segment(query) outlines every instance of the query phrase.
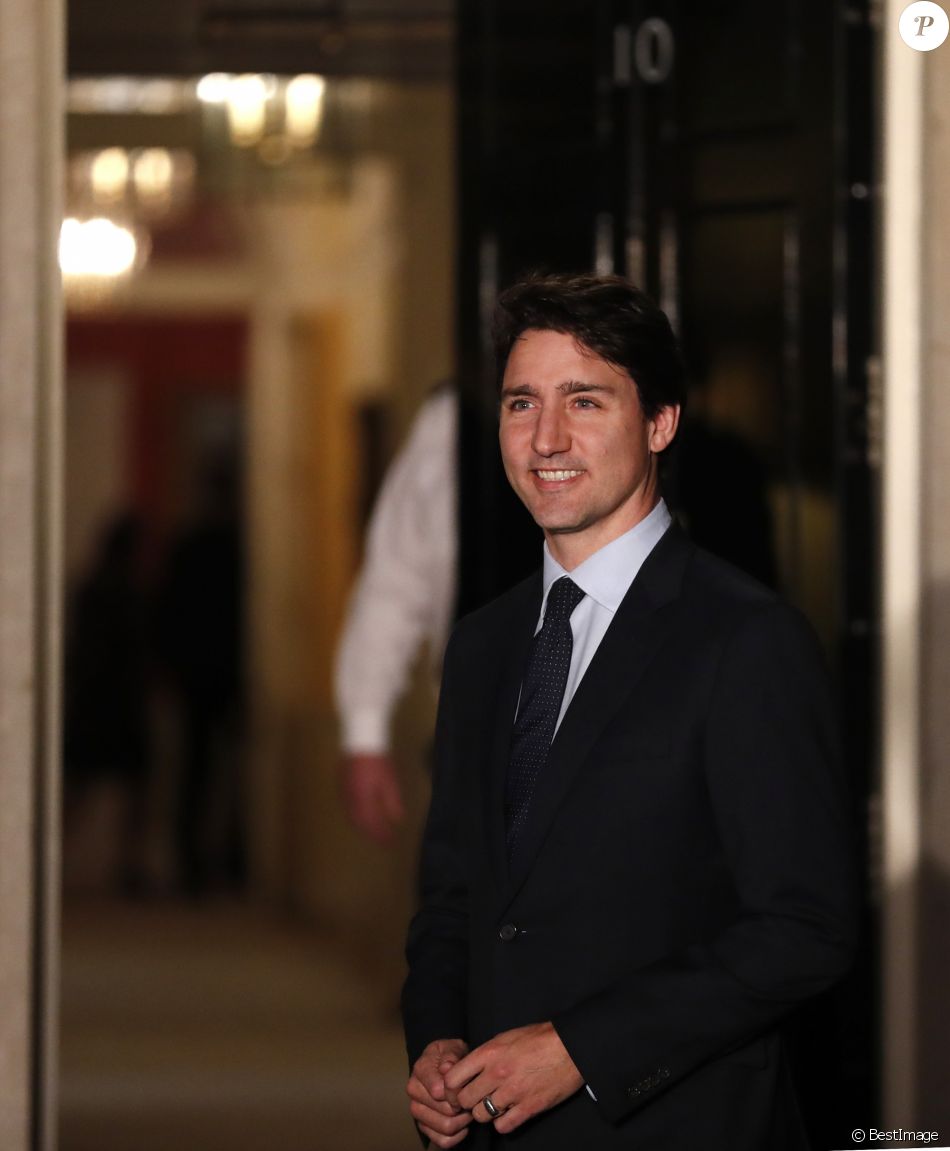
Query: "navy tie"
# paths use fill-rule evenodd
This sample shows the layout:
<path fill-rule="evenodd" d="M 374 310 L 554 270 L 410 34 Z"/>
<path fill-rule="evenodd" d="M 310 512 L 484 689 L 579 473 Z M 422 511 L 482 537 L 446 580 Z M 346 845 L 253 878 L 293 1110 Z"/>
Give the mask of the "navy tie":
<path fill-rule="evenodd" d="M 585 593 L 567 576 L 557 580 L 550 589 L 542 628 L 534 638 L 522 685 L 519 707 L 512 734 L 506 791 L 506 835 L 509 860 L 524 826 L 535 785 L 546 761 L 560 711 L 570 667 L 573 644 L 570 617 Z"/>

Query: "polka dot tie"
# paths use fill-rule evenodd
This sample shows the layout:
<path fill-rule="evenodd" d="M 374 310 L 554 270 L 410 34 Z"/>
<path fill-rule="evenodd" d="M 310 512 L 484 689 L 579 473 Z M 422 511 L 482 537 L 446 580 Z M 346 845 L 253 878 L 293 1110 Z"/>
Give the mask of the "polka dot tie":
<path fill-rule="evenodd" d="M 560 711 L 570 667 L 573 644 L 570 615 L 586 594 L 566 576 L 557 580 L 550 589 L 542 628 L 534 638 L 523 681 L 519 706 L 512 735 L 506 790 L 506 834 L 509 859 L 514 855 L 515 846 L 524 827 L 536 782 L 545 764 Z"/>

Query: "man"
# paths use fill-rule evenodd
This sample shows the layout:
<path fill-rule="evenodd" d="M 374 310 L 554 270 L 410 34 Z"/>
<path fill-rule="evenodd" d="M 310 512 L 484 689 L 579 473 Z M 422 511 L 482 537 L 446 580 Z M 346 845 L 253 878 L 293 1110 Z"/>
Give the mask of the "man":
<path fill-rule="evenodd" d="M 649 1151 L 762 1151 L 807 1146 L 778 1026 L 792 1007 L 837 979 L 849 964 L 854 935 L 853 882 L 829 688 L 813 636 L 796 612 L 747 576 L 691 545 L 671 520 L 658 488 L 657 459 L 676 434 L 684 388 L 678 352 L 667 319 L 647 298 L 619 277 L 533 278 L 503 293 L 496 312 L 496 345 L 501 381 L 500 444 L 507 477 L 545 534 L 543 571 L 458 624 L 446 653 L 437 732 L 433 798 L 423 846 L 421 907 L 410 928 L 403 1007 L 410 1061 L 410 1111 L 423 1135 L 440 1147 L 505 1145 L 558 1151 L 629 1147 Z"/>

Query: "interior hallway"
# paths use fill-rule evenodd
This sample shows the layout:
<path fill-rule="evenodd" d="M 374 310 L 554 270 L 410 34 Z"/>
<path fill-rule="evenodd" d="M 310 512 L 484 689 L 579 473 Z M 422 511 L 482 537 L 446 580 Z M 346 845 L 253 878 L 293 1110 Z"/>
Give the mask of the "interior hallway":
<path fill-rule="evenodd" d="M 366 1151 L 414 1151 L 419 1145 L 408 1118 L 404 1097 L 405 1059 L 394 1002 L 356 965 L 317 930 L 238 905 L 143 903 L 81 903 L 66 909 L 63 931 L 60 1151 Z"/>

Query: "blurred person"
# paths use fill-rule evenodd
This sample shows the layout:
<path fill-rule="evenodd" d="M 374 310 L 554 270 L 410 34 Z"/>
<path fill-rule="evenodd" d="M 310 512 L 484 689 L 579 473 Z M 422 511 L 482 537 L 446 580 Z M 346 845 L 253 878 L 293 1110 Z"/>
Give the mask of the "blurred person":
<path fill-rule="evenodd" d="M 699 340 L 691 358 L 690 405 L 681 423 L 664 480 L 664 489 L 693 542 L 723 558 L 772 588 L 780 587 L 769 486 L 772 472 L 780 483 L 784 460 L 776 458 L 775 445 L 780 439 L 776 386 L 770 372 L 770 357 L 761 351 L 757 354 L 727 346 L 718 348 L 713 358 Z"/>
<path fill-rule="evenodd" d="M 696 414 L 683 420 L 678 437 L 678 466 L 674 476 L 676 509 L 694 542 L 738 567 L 769 587 L 775 588 L 779 582 L 773 539 L 772 514 L 768 498 L 768 475 L 760 456 L 749 442 L 731 429 L 718 427 Z"/>
<path fill-rule="evenodd" d="M 550 276 L 530 279 L 502 293 L 495 312 L 495 346 L 501 384 L 500 441 L 506 475 L 546 538 L 541 571 L 456 625 L 446 653 L 439 707 L 432 799 L 423 845 L 421 905 L 409 929 L 403 1010 L 410 1064 L 409 1107 L 421 1133 L 439 1147 L 508 1145 L 550 1151 L 625 1148 L 800 1151 L 808 1145 L 780 1029 L 784 1016 L 839 978 L 851 962 L 855 927 L 855 883 L 830 686 L 815 637 L 800 615 L 762 584 L 691 543 L 671 518 L 658 487 L 658 459 L 675 437 L 685 390 L 678 347 L 664 313 L 621 277 Z"/>
<path fill-rule="evenodd" d="M 135 891 L 142 880 L 139 847 L 144 826 L 149 765 L 147 599 L 143 581 L 142 557 L 144 537 L 143 523 L 134 513 L 124 512 L 105 525 L 90 569 L 78 585 L 70 605 L 65 653 L 64 719 L 65 815 L 68 824 L 95 786 L 106 781 L 120 790 L 120 821 L 118 850 L 119 882 L 128 890 Z"/>
<path fill-rule="evenodd" d="M 456 581 L 458 397 L 455 388 L 444 383 L 428 397 L 415 419 L 407 440 L 386 473 L 367 531 L 365 556 L 351 598 L 335 661 L 335 693 L 341 732 L 343 798 L 350 821 L 359 831 L 381 844 L 389 843 L 405 814 L 399 777 L 391 752 L 391 719 L 396 705 L 406 689 L 414 659 L 425 644 L 435 687 L 454 609 Z"/>
<path fill-rule="evenodd" d="M 181 775 L 175 805 L 175 837 L 178 877 L 186 893 L 198 896 L 217 887 L 241 888 L 245 875 L 239 748 L 244 698 L 244 561 L 237 467 L 230 455 L 214 453 L 199 464 L 197 515 L 173 539 L 158 594 L 155 637 L 159 660 L 181 717 L 182 745 Z"/>

